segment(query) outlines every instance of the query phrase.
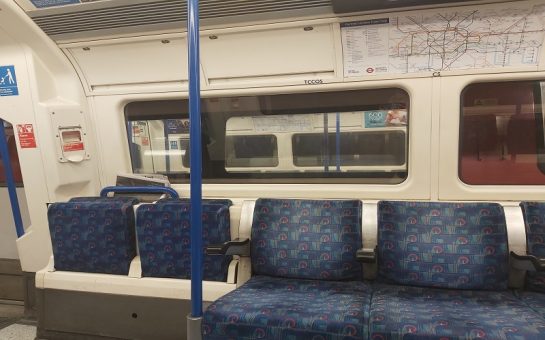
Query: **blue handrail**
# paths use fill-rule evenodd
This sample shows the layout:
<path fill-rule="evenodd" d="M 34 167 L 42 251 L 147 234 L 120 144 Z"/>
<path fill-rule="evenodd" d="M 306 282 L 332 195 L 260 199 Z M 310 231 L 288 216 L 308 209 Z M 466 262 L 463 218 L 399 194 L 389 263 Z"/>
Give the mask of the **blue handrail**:
<path fill-rule="evenodd" d="M 189 93 L 190 129 L 190 190 L 191 212 L 190 220 L 191 222 L 191 235 L 190 239 L 191 245 L 191 316 L 194 318 L 201 318 L 203 313 L 202 298 L 202 268 L 203 264 L 202 237 L 202 167 L 201 134 L 200 89 L 200 67 L 199 44 L 199 0 L 188 0 L 188 25 L 187 29 L 188 49 Z"/>
<path fill-rule="evenodd" d="M 25 232 L 22 220 L 21 213 L 16 190 L 16 184 L 14 178 L 10 160 L 9 153 L 5 131 L 4 121 L 0 118 L 0 156 L 2 160 L 4 168 L 6 182 L 8 190 L 12 211 L 13 219 L 15 224 L 17 236 L 19 238 L 23 236 Z"/>
<path fill-rule="evenodd" d="M 102 189 L 100 193 L 100 197 L 107 197 L 108 193 L 123 193 L 148 194 L 146 193 L 155 194 L 169 194 L 173 198 L 179 198 L 179 194 L 172 188 L 155 186 L 136 186 L 132 187 L 124 186 L 110 186 Z"/>

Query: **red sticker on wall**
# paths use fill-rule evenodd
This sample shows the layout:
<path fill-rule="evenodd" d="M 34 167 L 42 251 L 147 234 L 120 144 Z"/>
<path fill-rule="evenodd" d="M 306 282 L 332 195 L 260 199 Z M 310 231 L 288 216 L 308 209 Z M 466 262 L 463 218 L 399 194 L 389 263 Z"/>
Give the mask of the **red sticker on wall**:
<path fill-rule="evenodd" d="M 83 142 L 74 142 L 72 143 L 65 143 L 63 146 L 63 151 L 66 152 L 80 151 L 84 150 L 84 146 Z"/>
<path fill-rule="evenodd" d="M 35 136 L 32 124 L 18 124 L 17 126 L 18 136 L 21 149 L 22 148 L 37 148 Z"/>

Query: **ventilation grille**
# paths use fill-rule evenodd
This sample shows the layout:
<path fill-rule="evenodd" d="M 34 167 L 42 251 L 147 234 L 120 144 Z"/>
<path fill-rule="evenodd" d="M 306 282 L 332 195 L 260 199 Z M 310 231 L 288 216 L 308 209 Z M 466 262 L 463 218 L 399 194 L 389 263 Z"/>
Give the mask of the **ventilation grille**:
<path fill-rule="evenodd" d="M 184 22 L 187 18 L 187 0 L 164 0 L 153 2 L 79 11 L 75 12 L 49 15 L 37 15 L 32 18 L 46 34 L 51 35 L 71 34 L 84 32 L 142 26 Z M 274 12 L 313 9 L 319 7 L 331 9 L 331 0 L 200 0 L 200 19 L 211 19 L 234 16 L 253 15 Z"/>

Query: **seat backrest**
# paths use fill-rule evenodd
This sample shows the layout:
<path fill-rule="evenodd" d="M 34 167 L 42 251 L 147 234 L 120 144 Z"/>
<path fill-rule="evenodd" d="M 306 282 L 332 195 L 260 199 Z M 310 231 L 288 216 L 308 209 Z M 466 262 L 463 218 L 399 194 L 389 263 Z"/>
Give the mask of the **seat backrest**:
<path fill-rule="evenodd" d="M 362 245 L 361 225 L 362 203 L 356 200 L 309 200 L 287 199 L 258 199 L 255 205 L 251 235 L 251 257 L 253 274 L 293 278 L 329 280 L 362 280 L 362 267 L 356 258 L 356 252 Z"/>
<path fill-rule="evenodd" d="M 154 277 L 190 279 L 191 267 L 190 216 L 191 204 L 186 200 L 164 200 L 154 204 L 143 204 L 137 208 L 137 236 L 143 277 Z M 232 203 L 228 200 L 222 203 L 208 202 L 203 202 L 202 209 L 203 251 L 208 245 L 221 244 L 231 239 L 230 232 L 230 218 L 229 207 Z M 231 256 L 215 256 L 203 255 L 203 279 L 209 281 L 226 281 L 229 263 L 233 260 Z"/>
<path fill-rule="evenodd" d="M 520 205 L 522 209 L 526 231 L 527 249 L 528 254 L 536 256 L 536 257 L 545 258 L 545 202 L 521 202 Z M 526 278 L 526 289 L 534 291 L 545 292 L 545 273 L 539 272 L 528 272 Z"/>
<path fill-rule="evenodd" d="M 500 290 L 507 289 L 509 267 L 507 230 L 503 208 L 499 204 L 491 203 L 410 202 L 380 201 L 378 207 L 378 280 L 383 282 L 418 286 L 463 289 L 479 289 Z"/>
<path fill-rule="evenodd" d="M 139 202 L 133 198 L 120 199 L 116 198 L 83 197 L 73 199 L 69 202 L 51 204 L 48 209 L 48 219 L 53 249 L 55 269 L 63 271 L 71 271 L 126 275 L 128 274 L 131 261 L 136 255 L 136 247 L 134 225 L 134 215 L 133 206 Z"/>

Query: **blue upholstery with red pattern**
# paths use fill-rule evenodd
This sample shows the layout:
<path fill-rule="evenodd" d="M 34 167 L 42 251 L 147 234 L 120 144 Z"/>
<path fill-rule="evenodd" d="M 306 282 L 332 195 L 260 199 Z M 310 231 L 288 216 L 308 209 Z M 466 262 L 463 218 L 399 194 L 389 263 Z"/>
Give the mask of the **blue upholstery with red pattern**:
<path fill-rule="evenodd" d="M 327 339 L 366 339 L 368 335 L 367 323 L 371 296 L 370 286 L 362 282 L 352 281 L 337 282 L 333 281 L 309 280 L 262 276 L 255 276 L 241 287 L 214 302 L 205 312 L 202 325 L 203 339 L 208 340 L 231 339 L 294 339 L 300 340 Z"/>
<path fill-rule="evenodd" d="M 508 274 L 508 248 L 506 224 L 503 209 L 500 205 L 492 203 L 411 202 L 383 201 L 378 204 L 378 279 L 382 282 L 420 286 L 462 289 L 478 289 L 503 290 L 507 288 Z"/>
<path fill-rule="evenodd" d="M 537 313 L 543 318 L 545 319 L 545 294 L 537 292 L 527 291 L 520 291 L 516 293 L 520 300 Z"/>
<path fill-rule="evenodd" d="M 48 218 L 54 257 L 55 270 L 127 275 L 132 260 L 136 255 L 136 249 L 133 205 L 139 202 L 133 198 L 114 198 L 85 197 L 72 199 L 69 203 L 52 203 L 48 209 Z"/>
<path fill-rule="evenodd" d="M 257 275 L 267 275 L 277 277 L 330 280 L 347 280 L 362 279 L 362 267 L 356 258 L 356 251 L 362 247 L 361 222 L 362 202 L 355 200 L 318 200 L 258 199 L 255 205 L 251 236 L 251 256 L 253 273 Z"/>
<path fill-rule="evenodd" d="M 191 266 L 190 217 L 190 203 L 186 200 L 166 200 L 156 204 L 143 204 L 137 208 L 137 234 L 143 277 L 156 277 L 190 279 Z M 229 211 L 230 201 L 223 202 L 203 202 L 202 209 L 203 250 L 209 245 L 221 244 L 231 239 L 230 228 L 230 215 Z M 210 281 L 227 281 L 228 266 L 233 256 L 215 256 L 203 255 L 203 279 Z"/>
<path fill-rule="evenodd" d="M 545 202 L 521 202 L 520 205 L 522 209 L 525 224 L 527 244 L 527 250 L 528 254 L 541 258 L 545 258 Z M 526 289 L 532 291 L 545 293 L 545 272 L 527 272 L 526 279 Z"/>
<path fill-rule="evenodd" d="M 203 339 L 366 339 L 370 292 L 369 286 L 361 281 L 362 273 L 361 264 L 356 261 L 356 251 L 362 246 L 361 231 L 361 201 L 258 199 L 255 206 L 252 226 L 251 257 L 254 277 L 241 287 L 216 301 L 208 307 L 203 319 Z"/>
<path fill-rule="evenodd" d="M 511 291 L 479 291 L 447 289 L 378 284 L 374 287 L 370 312 L 370 340 L 422 340 L 452 340 L 483 339 L 496 340 L 500 339 L 513 340 L 532 340 L 545 339 L 545 319 L 531 309 L 521 301 L 515 297 Z"/>

